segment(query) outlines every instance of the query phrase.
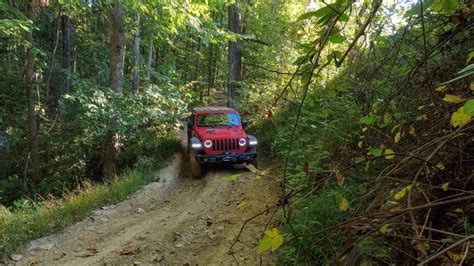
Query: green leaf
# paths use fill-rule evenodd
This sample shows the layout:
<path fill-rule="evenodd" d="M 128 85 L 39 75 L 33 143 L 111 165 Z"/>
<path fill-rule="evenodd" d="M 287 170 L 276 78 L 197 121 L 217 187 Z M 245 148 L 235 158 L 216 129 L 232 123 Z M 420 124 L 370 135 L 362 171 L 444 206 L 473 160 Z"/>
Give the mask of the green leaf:
<path fill-rule="evenodd" d="M 441 187 L 442 187 L 444 191 L 447 191 L 449 186 L 449 182 L 445 182 L 447 183 L 443 183 Z"/>
<path fill-rule="evenodd" d="M 450 80 L 440 84 L 441 85 L 449 84 L 450 83 L 466 77 L 471 75 L 474 74 L 474 64 L 470 64 L 458 72 L 458 76 Z"/>
<path fill-rule="evenodd" d="M 362 123 L 367 125 L 371 125 L 375 123 L 376 119 L 376 117 L 372 115 L 369 115 L 362 117 L 360 121 Z"/>
<path fill-rule="evenodd" d="M 445 101 L 451 103 L 458 103 L 462 101 L 462 97 L 461 99 L 459 96 L 448 94 L 447 93 L 443 99 Z"/>
<path fill-rule="evenodd" d="M 469 73 L 473 74 L 472 73 L 472 72 L 474 69 L 474 63 L 472 64 L 471 64 L 467 66 L 459 71 L 458 70 L 458 74 Z"/>
<path fill-rule="evenodd" d="M 339 44 L 340 43 L 344 42 L 345 41 L 345 37 L 341 36 L 343 35 L 338 34 L 337 35 L 331 36 L 329 39 L 330 42 Z"/>
<path fill-rule="evenodd" d="M 474 116 L 474 99 L 472 99 L 468 100 L 463 106 L 463 109 L 466 114 L 472 117 Z"/>
<path fill-rule="evenodd" d="M 299 57 L 291 64 L 296 65 L 298 65 L 303 63 L 304 61 L 309 59 L 311 57 L 309 56 L 304 55 Z"/>
<path fill-rule="evenodd" d="M 316 15 L 315 11 L 310 11 L 312 12 L 308 12 L 303 14 L 299 16 L 297 20 L 303 20 L 311 18 L 315 16 L 316 16 Z"/>
<path fill-rule="evenodd" d="M 466 64 L 470 63 L 470 62 L 474 57 L 474 51 L 473 51 L 469 52 L 469 53 L 466 60 Z"/>
<path fill-rule="evenodd" d="M 270 238 L 265 236 L 260 242 L 258 247 L 257 249 L 257 253 L 260 254 L 266 251 L 272 247 L 272 238 Z"/>
<path fill-rule="evenodd" d="M 332 12 L 335 13 L 329 7 L 325 6 L 325 7 L 318 9 L 318 10 L 305 13 L 299 16 L 297 20 L 301 20 L 308 19 L 313 17 L 317 17 L 320 18 Z"/>
<path fill-rule="evenodd" d="M 339 18 L 339 21 L 345 22 L 349 20 L 349 16 L 347 14 L 343 13 Z"/>
<path fill-rule="evenodd" d="M 236 175 L 231 175 L 224 177 L 222 177 L 222 180 L 226 182 L 232 182 L 238 179 L 239 177 L 240 179 L 241 174 L 234 174 Z"/>
<path fill-rule="evenodd" d="M 443 7 L 443 0 L 437 0 L 433 3 L 432 7 L 433 11 L 437 12 L 441 12 Z"/>
<path fill-rule="evenodd" d="M 348 210 L 349 206 L 349 202 L 343 197 L 342 197 L 339 202 L 339 208 L 340 210 L 345 212 L 346 211 Z"/>
<path fill-rule="evenodd" d="M 374 155 L 372 156 L 378 157 L 382 155 L 383 151 L 381 148 L 374 148 L 370 149 L 368 153 L 370 155 Z"/>
<path fill-rule="evenodd" d="M 397 132 L 397 133 L 394 138 L 394 142 L 397 143 L 401 140 L 401 131 Z"/>
<path fill-rule="evenodd" d="M 277 228 L 272 228 L 270 229 L 269 229 L 264 232 L 264 236 L 259 245 L 257 249 L 257 253 L 262 253 L 266 251 L 271 248 L 272 252 L 278 249 L 283 243 L 283 238 L 280 234 Z"/>
<path fill-rule="evenodd" d="M 444 164 L 442 162 L 438 162 L 436 165 L 436 167 L 440 170 L 444 170 L 445 168 Z"/>
<path fill-rule="evenodd" d="M 443 5 L 442 3 L 443 10 L 444 12 L 449 13 L 453 12 L 454 11 L 458 8 L 459 2 L 458 0 L 443 0 Z"/>
<path fill-rule="evenodd" d="M 277 228 L 270 228 L 272 229 L 268 229 L 263 233 L 267 236 L 271 238 L 273 238 L 278 235 L 279 235 L 279 232 Z"/>
<path fill-rule="evenodd" d="M 457 110 L 459 111 L 454 112 L 451 117 L 451 124 L 455 127 L 459 127 L 463 126 L 469 122 L 471 118 L 472 117 L 467 114 L 466 114 L 463 107 L 462 107 Z"/>
<path fill-rule="evenodd" d="M 396 200 L 400 200 L 400 199 L 404 198 L 404 197 L 408 191 L 410 191 L 412 187 L 412 185 L 409 185 L 403 188 L 397 193 L 394 195 L 394 199 Z"/>
<path fill-rule="evenodd" d="M 390 160 L 394 158 L 395 158 L 394 151 L 390 149 L 386 149 L 384 153 L 386 159 Z"/>
<path fill-rule="evenodd" d="M 283 237 L 280 235 L 275 236 L 272 240 L 272 251 L 274 251 L 278 249 L 283 243 Z"/>
<path fill-rule="evenodd" d="M 384 224 L 384 225 L 380 227 L 379 231 L 383 234 L 389 233 L 389 232 L 393 230 L 391 229 L 389 229 L 390 224 Z"/>
<path fill-rule="evenodd" d="M 439 92 L 443 92 L 447 90 L 447 86 L 445 85 L 441 86 L 436 87 L 435 91 Z"/>

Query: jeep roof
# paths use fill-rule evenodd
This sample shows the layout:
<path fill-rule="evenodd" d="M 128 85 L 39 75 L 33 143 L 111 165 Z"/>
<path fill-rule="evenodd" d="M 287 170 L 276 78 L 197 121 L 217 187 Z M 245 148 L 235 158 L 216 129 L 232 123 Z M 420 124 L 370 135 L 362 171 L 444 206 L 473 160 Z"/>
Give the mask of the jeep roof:
<path fill-rule="evenodd" d="M 234 109 L 228 107 L 214 106 L 208 106 L 206 107 L 195 107 L 193 108 L 193 112 L 200 113 L 218 112 L 222 111 L 227 112 L 231 111 L 236 112 Z"/>

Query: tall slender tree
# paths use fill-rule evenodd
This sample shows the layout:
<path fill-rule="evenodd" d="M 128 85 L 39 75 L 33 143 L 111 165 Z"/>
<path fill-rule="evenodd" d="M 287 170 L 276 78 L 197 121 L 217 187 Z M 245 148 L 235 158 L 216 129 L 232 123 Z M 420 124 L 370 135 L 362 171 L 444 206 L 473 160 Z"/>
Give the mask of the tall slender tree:
<path fill-rule="evenodd" d="M 242 53 L 241 48 L 237 39 L 234 41 L 229 41 L 228 44 L 228 105 L 231 106 L 237 98 L 240 85 L 238 84 L 241 80 L 242 74 Z M 241 33 L 241 20 L 239 8 L 240 0 L 236 0 L 235 2 L 228 6 L 228 23 L 229 29 L 232 33 L 239 34 Z"/>
<path fill-rule="evenodd" d="M 136 19 L 136 32 L 134 38 L 134 63 L 132 76 L 133 80 L 132 85 L 132 91 L 136 94 L 138 94 L 139 90 L 140 76 L 139 72 L 140 64 L 140 43 L 141 39 L 140 32 L 140 14 L 141 13 L 137 12 Z"/>
<path fill-rule="evenodd" d="M 125 54 L 125 48 L 124 27 L 123 23 L 124 17 L 124 7 L 119 3 L 113 3 L 109 8 L 108 13 L 110 26 L 109 31 L 110 61 L 109 68 L 110 70 L 109 87 L 117 94 L 117 98 L 121 96 L 123 89 L 123 78 Z M 102 167 L 102 173 L 105 178 L 110 177 L 115 174 L 115 162 L 118 157 L 120 150 L 120 139 L 118 133 L 111 129 L 107 131 L 103 150 Z M 111 117 L 109 123 L 113 126 L 117 124 L 114 117 Z"/>
<path fill-rule="evenodd" d="M 29 140 L 29 154 L 28 156 L 31 162 L 32 174 L 32 178 L 37 181 L 40 177 L 40 158 L 39 154 L 38 131 L 37 119 L 35 109 L 35 97 L 33 92 L 37 85 L 37 74 L 35 70 L 35 61 L 32 49 L 33 39 L 33 35 L 32 31 L 27 31 L 25 38 L 31 45 L 26 50 L 25 78 L 27 82 L 26 94 L 27 100 L 27 121 Z M 37 10 L 41 2 L 34 0 L 28 0 L 26 13 L 28 18 L 33 21 L 37 18 Z"/>
<path fill-rule="evenodd" d="M 69 92 L 70 88 L 69 72 L 71 71 L 71 33 L 72 31 L 70 18 L 67 14 L 63 14 L 61 17 L 62 46 L 61 70 L 61 96 Z M 60 116 L 64 116 L 64 106 L 62 102 L 59 102 L 58 107 L 59 105 L 59 112 Z"/>
<path fill-rule="evenodd" d="M 153 59 L 154 34 L 152 33 L 151 32 L 150 37 L 148 51 L 148 55 L 146 71 L 146 79 L 149 80 L 150 80 L 151 75 L 151 71 Z"/>

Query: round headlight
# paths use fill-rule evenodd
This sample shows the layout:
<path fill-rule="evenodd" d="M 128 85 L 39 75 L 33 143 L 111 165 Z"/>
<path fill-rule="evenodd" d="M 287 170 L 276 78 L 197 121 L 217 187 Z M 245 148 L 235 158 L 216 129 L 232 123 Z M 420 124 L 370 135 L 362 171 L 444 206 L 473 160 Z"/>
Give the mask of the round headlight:
<path fill-rule="evenodd" d="M 204 140 L 204 145 L 206 148 L 210 148 L 212 145 L 212 141 L 210 140 L 206 140 L 205 142 Z"/>
<path fill-rule="evenodd" d="M 246 139 L 245 138 L 241 138 L 240 140 L 239 138 L 239 145 L 242 146 L 246 145 Z"/>

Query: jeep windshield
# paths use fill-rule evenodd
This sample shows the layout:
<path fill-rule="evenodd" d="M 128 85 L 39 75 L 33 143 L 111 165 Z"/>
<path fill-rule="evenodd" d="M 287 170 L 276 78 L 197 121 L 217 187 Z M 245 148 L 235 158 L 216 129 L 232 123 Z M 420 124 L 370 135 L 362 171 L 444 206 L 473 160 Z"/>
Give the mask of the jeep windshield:
<path fill-rule="evenodd" d="M 239 117 L 237 113 L 231 113 L 217 113 L 203 114 L 199 114 L 197 117 L 197 127 L 201 127 L 227 126 L 231 127 L 234 126 L 238 126 L 240 125 L 240 121 Z"/>

